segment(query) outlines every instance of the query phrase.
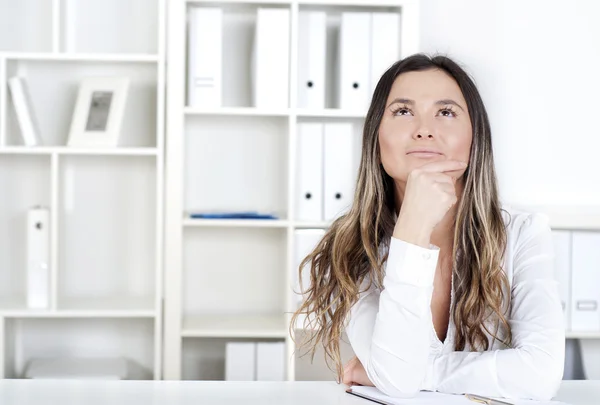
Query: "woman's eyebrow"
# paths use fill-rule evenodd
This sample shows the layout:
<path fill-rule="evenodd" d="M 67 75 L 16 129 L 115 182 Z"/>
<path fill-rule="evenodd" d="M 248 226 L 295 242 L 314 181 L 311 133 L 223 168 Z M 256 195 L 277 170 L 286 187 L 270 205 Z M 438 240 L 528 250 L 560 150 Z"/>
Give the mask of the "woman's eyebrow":
<path fill-rule="evenodd" d="M 449 105 L 447 104 L 453 105 L 459 108 L 464 111 L 463 107 L 460 105 L 455 101 L 451 99 L 441 99 L 443 100 L 439 100 L 434 104 L 439 105 Z"/>
<path fill-rule="evenodd" d="M 441 99 L 443 100 L 439 100 L 434 103 L 436 105 L 454 105 L 464 111 L 464 108 L 457 102 L 451 99 Z M 410 105 L 414 105 L 415 101 L 411 99 L 403 98 L 395 98 L 388 106 L 388 108 L 397 103 Z"/>
<path fill-rule="evenodd" d="M 405 98 L 395 98 L 388 106 L 388 108 L 394 104 L 398 103 L 403 104 L 413 105 L 415 104 L 414 100 L 409 99 Z"/>

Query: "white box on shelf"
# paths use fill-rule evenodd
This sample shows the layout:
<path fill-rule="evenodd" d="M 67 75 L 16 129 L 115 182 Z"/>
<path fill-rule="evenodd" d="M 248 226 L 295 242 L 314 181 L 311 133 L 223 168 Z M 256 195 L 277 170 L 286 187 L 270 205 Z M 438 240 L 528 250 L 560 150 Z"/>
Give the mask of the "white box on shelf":
<path fill-rule="evenodd" d="M 400 58 L 400 17 L 398 13 L 374 12 L 371 16 L 371 38 L 370 45 L 371 55 L 370 59 L 371 63 L 370 72 L 371 76 L 370 83 L 369 97 L 372 97 L 377 84 L 380 78 L 387 69 Z"/>
<path fill-rule="evenodd" d="M 97 358 L 53 358 L 43 359 L 32 359 L 28 364 L 24 374 L 24 378 L 31 379 L 68 379 L 87 380 L 91 379 L 108 380 L 124 380 L 128 378 L 128 365 L 126 360 L 122 358 L 109 359 Z"/>
<path fill-rule="evenodd" d="M 302 108 L 319 109 L 323 109 L 325 105 L 326 35 L 326 13 L 322 11 L 299 11 L 298 32 L 298 59 L 299 63 L 298 74 L 298 107 Z"/>
<path fill-rule="evenodd" d="M 319 221 L 323 220 L 323 135 L 324 128 L 322 123 L 298 123 L 297 152 L 297 169 L 296 212 L 296 220 L 303 221 Z"/>
<path fill-rule="evenodd" d="M 41 207 L 34 207 L 29 210 L 27 217 L 27 305 L 30 309 L 47 309 L 50 305 L 50 221 L 49 209 Z"/>
<path fill-rule="evenodd" d="M 371 25 L 371 14 L 366 12 L 342 12 L 341 17 L 341 24 L 339 40 L 339 72 L 338 107 L 344 110 L 357 111 L 364 111 L 368 108 L 370 85 L 370 63 L 371 53 L 370 49 Z"/>
<path fill-rule="evenodd" d="M 332 221 L 342 213 L 345 209 L 349 208 L 352 202 L 355 177 L 357 171 L 354 166 L 355 149 L 353 133 L 353 128 L 351 123 L 325 123 L 324 129 L 324 221 Z"/>
<path fill-rule="evenodd" d="M 600 232 L 578 232 L 572 233 L 572 291 L 571 314 L 571 330 L 576 331 L 600 331 Z"/>
<path fill-rule="evenodd" d="M 285 381 L 285 342 L 258 342 L 256 345 L 256 381 Z"/>
<path fill-rule="evenodd" d="M 257 8 L 255 39 L 252 54 L 253 100 L 255 108 L 287 108 L 289 101 L 289 65 L 290 33 L 290 10 L 285 8 Z"/>
<path fill-rule="evenodd" d="M 254 381 L 256 378 L 256 344 L 252 342 L 227 342 L 226 347 L 225 381 Z"/>
<path fill-rule="evenodd" d="M 555 256 L 554 262 L 556 279 L 559 283 L 559 287 L 566 329 L 570 329 L 571 297 L 571 231 L 562 231 L 552 230 Z"/>
<path fill-rule="evenodd" d="M 302 270 L 302 285 L 300 285 L 300 266 L 303 260 L 311 253 L 321 240 L 325 233 L 325 229 L 302 229 L 294 231 L 294 265 L 292 269 L 292 282 L 293 300 L 292 305 L 294 310 L 298 308 L 302 301 L 304 293 L 310 285 L 310 265 L 305 266 Z"/>
<path fill-rule="evenodd" d="M 189 18 L 188 59 L 188 105 L 192 107 L 222 107 L 222 63 L 223 9 L 214 7 L 195 7 L 190 9 Z"/>
<path fill-rule="evenodd" d="M 24 78 L 16 76 L 9 79 L 8 83 L 17 119 L 25 146 L 36 146 L 41 145 L 41 141 L 38 124 L 34 113 L 29 93 Z"/>

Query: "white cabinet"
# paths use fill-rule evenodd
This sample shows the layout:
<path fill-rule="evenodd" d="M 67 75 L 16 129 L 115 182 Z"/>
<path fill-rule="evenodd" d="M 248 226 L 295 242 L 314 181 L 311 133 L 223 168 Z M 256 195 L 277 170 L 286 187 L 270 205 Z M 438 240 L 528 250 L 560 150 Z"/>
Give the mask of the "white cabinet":
<path fill-rule="evenodd" d="M 0 377 L 23 377 L 28 361 L 47 356 L 103 359 L 124 358 L 129 365 L 127 378 L 160 379 L 162 371 L 162 317 L 163 206 L 166 47 L 166 0 L 0 0 L 0 186 L 4 192 L 0 204 L 0 249 L 0 364 Z M 119 146 L 110 148 L 67 147 L 69 130 L 81 79 L 99 76 L 125 76 L 130 80 Z M 26 299 L 27 212 L 34 206 L 47 207 L 50 219 L 49 308 L 29 310 Z M 7 81 L 14 76 L 22 77 L 28 89 L 31 109 L 39 125 L 41 146 L 25 147 Z"/>
<path fill-rule="evenodd" d="M 330 225 L 319 218 L 301 220 L 296 202 L 298 191 L 298 148 L 301 123 L 352 124 L 352 129 L 347 135 L 355 146 L 360 144 L 366 110 L 341 110 L 337 103 L 339 62 L 338 57 L 342 12 L 352 11 L 397 13 L 403 22 L 400 34 L 402 44 L 410 44 L 406 49 L 417 49 L 418 27 L 412 20 L 418 19 L 417 1 L 275 1 L 263 2 L 233 1 L 171 0 L 169 4 L 168 83 L 166 170 L 165 332 L 164 375 L 165 379 L 225 379 L 225 348 L 228 341 L 256 341 L 285 342 L 286 378 L 294 381 L 296 371 L 293 342 L 288 332 L 290 316 L 296 305 L 292 288 L 295 279 L 294 234 L 297 229 L 325 229 Z M 222 106 L 186 106 L 189 81 L 185 74 L 188 70 L 188 34 L 191 10 L 200 7 L 222 9 Z M 253 58 L 258 57 L 252 39 L 255 33 L 272 31 L 258 26 L 260 8 L 275 8 L 280 15 L 289 15 L 290 45 L 278 47 L 288 62 L 278 61 L 277 66 L 289 71 L 272 74 L 289 82 L 280 84 L 289 95 L 289 100 L 256 107 L 252 92 L 265 82 L 253 83 Z M 190 213 L 208 215 L 216 211 L 241 213 L 251 211 L 275 216 L 271 220 L 191 218 Z M 306 104 L 306 94 L 298 94 L 308 82 L 307 71 L 309 65 L 324 70 L 315 75 L 320 101 Z M 320 37 L 309 41 L 304 38 L 309 20 L 299 16 L 304 12 L 320 12 Z M 324 67 L 318 59 L 304 60 L 310 55 L 307 43 L 314 43 L 321 58 L 325 55 Z M 333 376 L 323 365 L 304 366 L 302 372 L 324 373 Z M 347 181 L 354 185 L 357 170 L 350 170 Z M 354 150 L 349 162 L 355 163 L 360 150 Z M 198 36 L 202 27 L 196 27 L 190 31 Z M 314 164 L 323 164 L 317 156 Z M 389 41 L 397 46 L 398 39 Z"/>

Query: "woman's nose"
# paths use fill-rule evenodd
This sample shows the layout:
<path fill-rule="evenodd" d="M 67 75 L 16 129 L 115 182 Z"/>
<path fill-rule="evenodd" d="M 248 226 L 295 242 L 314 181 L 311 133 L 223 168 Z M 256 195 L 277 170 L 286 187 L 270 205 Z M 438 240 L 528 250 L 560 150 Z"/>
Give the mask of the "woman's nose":
<path fill-rule="evenodd" d="M 420 117 L 420 118 L 415 128 L 415 131 L 412 138 L 416 140 L 421 139 L 433 139 L 433 127 L 434 123 L 430 122 L 424 117 Z"/>
<path fill-rule="evenodd" d="M 417 133 L 417 139 L 429 138 L 433 138 L 433 135 L 431 133 L 427 133 L 420 131 L 421 132 Z"/>

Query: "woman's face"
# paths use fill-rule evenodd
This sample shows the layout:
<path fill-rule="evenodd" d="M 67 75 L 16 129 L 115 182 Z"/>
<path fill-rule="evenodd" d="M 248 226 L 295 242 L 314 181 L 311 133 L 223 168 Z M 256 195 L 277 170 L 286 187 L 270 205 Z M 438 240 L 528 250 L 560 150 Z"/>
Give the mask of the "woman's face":
<path fill-rule="evenodd" d="M 396 78 L 389 93 L 384 114 L 379 127 L 379 142 L 382 164 L 387 174 L 397 181 L 406 182 L 411 171 L 430 162 L 445 160 L 457 160 L 469 163 L 472 138 L 472 127 L 465 100 L 459 87 L 453 78 L 441 70 L 428 70 L 424 71 L 403 73 Z M 460 177 L 465 171 L 455 173 Z"/>

